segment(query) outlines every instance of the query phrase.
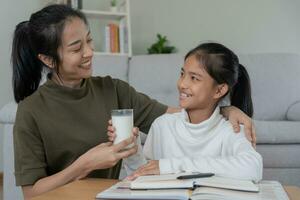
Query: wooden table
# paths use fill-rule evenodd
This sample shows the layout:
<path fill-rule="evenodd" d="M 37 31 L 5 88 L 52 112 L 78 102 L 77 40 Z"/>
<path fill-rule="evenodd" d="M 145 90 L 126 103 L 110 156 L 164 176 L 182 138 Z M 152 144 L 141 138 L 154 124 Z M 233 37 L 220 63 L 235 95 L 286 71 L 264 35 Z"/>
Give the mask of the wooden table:
<path fill-rule="evenodd" d="M 95 198 L 96 194 L 106 189 L 111 186 L 115 183 L 119 181 L 117 180 L 105 179 L 86 179 L 84 180 L 76 181 L 49 192 L 35 198 L 32 199 L 35 200 L 95 200 Z M 286 186 L 284 187 L 287 192 L 289 196 L 290 200 L 300 200 L 300 188 L 295 186 Z"/>

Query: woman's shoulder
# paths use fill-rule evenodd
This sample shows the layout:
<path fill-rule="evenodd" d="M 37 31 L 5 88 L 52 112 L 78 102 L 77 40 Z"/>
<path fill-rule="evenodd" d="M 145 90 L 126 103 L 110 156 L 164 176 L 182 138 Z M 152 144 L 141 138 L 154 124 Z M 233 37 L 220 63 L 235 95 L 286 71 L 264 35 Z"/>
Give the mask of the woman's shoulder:
<path fill-rule="evenodd" d="M 23 109 L 29 108 L 31 110 L 35 107 L 37 107 L 42 98 L 41 94 L 41 90 L 43 90 L 43 88 L 41 85 L 34 93 L 29 96 L 25 97 L 23 100 L 18 103 L 18 109 L 21 108 L 25 108 Z"/>
<path fill-rule="evenodd" d="M 28 121 L 27 122 L 31 121 L 34 117 L 36 112 L 38 112 L 41 108 L 42 97 L 41 96 L 38 88 L 38 90 L 29 96 L 28 96 L 18 103 L 15 121 L 15 125 L 18 125 L 23 124 L 24 121 Z"/>
<path fill-rule="evenodd" d="M 43 98 L 44 98 L 41 92 L 41 90 L 43 90 L 44 89 L 40 86 L 34 93 L 29 96 L 25 97 L 23 100 L 18 103 L 16 120 L 18 118 L 28 117 L 29 115 L 32 116 L 37 112 L 43 107 Z"/>

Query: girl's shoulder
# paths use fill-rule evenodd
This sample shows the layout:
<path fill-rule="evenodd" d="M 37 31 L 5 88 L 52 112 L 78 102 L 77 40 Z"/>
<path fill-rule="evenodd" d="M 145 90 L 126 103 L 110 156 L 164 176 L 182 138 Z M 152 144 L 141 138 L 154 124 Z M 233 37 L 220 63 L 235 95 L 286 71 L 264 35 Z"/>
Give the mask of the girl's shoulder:
<path fill-rule="evenodd" d="M 223 134 L 227 136 L 229 138 L 233 139 L 244 138 L 245 136 L 244 125 L 240 124 L 239 127 L 240 125 L 240 130 L 237 134 L 234 130 L 232 125 L 229 121 L 224 118 L 221 121 L 222 125 L 221 126 L 222 131 L 223 129 L 222 134 Z"/>
<path fill-rule="evenodd" d="M 175 130 L 176 128 L 176 124 L 178 124 L 178 113 L 168 114 L 170 113 L 166 113 L 155 119 L 151 126 L 149 134 L 154 138 L 159 138 L 159 140 L 163 138 L 173 137 L 176 132 Z"/>
<path fill-rule="evenodd" d="M 176 123 L 180 118 L 181 113 L 179 112 L 175 112 L 177 113 L 166 113 L 162 115 L 155 119 L 155 122 L 154 120 L 153 124 L 158 125 L 164 125 Z"/>

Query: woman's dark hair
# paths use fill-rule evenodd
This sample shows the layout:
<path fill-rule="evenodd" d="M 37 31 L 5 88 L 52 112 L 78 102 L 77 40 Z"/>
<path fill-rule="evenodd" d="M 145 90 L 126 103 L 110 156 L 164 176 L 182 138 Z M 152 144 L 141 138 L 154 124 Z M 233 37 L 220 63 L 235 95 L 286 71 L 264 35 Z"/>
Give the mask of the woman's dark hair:
<path fill-rule="evenodd" d="M 39 11 L 32 14 L 29 21 L 20 22 L 16 27 L 13 40 L 11 60 L 13 68 L 13 78 L 12 76 L 14 95 L 15 101 L 18 102 L 30 95 L 38 88 L 42 75 L 43 67 L 48 67 L 38 59 L 38 54 L 42 54 L 48 56 L 52 59 L 52 62 L 56 69 L 60 62 L 60 58 L 58 54 L 58 49 L 62 41 L 62 34 L 67 20 L 74 18 L 80 18 L 87 26 L 88 24 L 86 18 L 81 12 L 73 9 L 66 5 L 55 4 L 46 7 Z"/>
<path fill-rule="evenodd" d="M 250 79 L 247 71 L 244 66 L 240 64 L 237 56 L 229 49 L 222 44 L 214 43 L 204 43 L 189 51 L 185 57 L 185 61 L 190 56 L 194 55 L 203 66 L 210 76 L 219 84 L 225 83 L 229 86 L 229 90 L 231 105 L 236 106 L 244 112 L 249 116 L 252 117 L 253 113 L 253 105 L 251 96 L 251 92 Z"/>

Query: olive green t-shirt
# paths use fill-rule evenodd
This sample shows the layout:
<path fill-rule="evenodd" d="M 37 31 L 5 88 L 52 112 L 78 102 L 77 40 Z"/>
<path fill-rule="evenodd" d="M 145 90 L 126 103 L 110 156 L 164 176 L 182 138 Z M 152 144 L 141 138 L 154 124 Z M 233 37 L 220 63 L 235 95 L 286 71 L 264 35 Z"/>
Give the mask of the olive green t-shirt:
<path fill-rule="evenodd" d="M 108 120 L 111 118 L 110 113 L 112 109 L 134 109 L 134 124 L 142 131 L 147 133 L 153 121 L 159 116 L 166 112 L 167 107 L 163 105 L 143 94 L 137 92 L 130 86 L 126 82 L 108 77 L 93 77 L 84 80 L 82 86 L 76 89 L 69 88 L 55 84 L 53 81 L 49 80 L 36 91 L 36 92 L 19 103 L 14 128 L 15 175 L 16 181 L 16 185 L 31 185 L 41 178 L 57 173 L 67 167 L 79 157 L 90 149 L 101 143 L 108 141 L 107 132 Z M 114 167 L 109 169 L 97 170 L 90 174 L 91 177 L 108 178 L 118 178 L 120 169 L 121 161 Z"/>

